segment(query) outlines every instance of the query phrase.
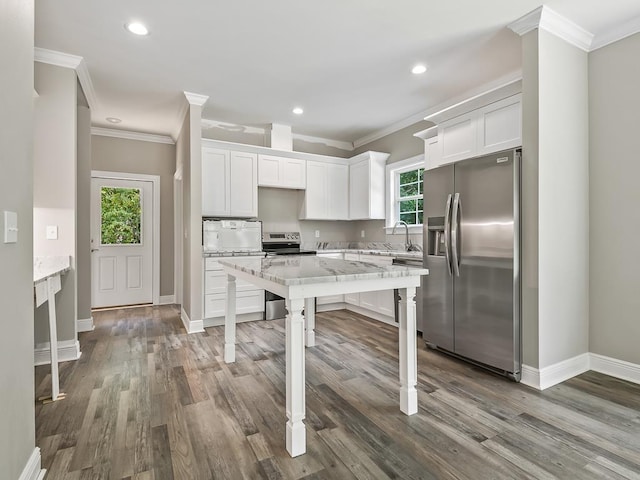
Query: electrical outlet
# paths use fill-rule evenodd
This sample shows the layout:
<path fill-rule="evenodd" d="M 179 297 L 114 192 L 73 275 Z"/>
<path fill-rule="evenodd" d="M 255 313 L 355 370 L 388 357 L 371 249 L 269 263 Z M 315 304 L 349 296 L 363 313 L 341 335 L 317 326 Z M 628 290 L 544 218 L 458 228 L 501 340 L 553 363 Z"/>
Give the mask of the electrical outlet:
<path fill-rule="evenodd" d="M 365 230 L 362 230 L 361 233 L 361 238 L 365 238 Z"/>
<path fill-rule="evenodd" d="M 17 213 L 9 211 L 4 211 L 4 243 L 17 243 L 18 239 L 18 220 Z"/>
<path fill-rule="evenodd" d="M 57 225 L 48 225 L 46 228 L 46 239 L 53 240 L 57 240 L 58 238 L 58 229 Z"/>
<path fill-rule="evenodd" d="M 319 230 L 315 230 L 315 238 L 319 238 L 320 236 L 320 232 Z"/>

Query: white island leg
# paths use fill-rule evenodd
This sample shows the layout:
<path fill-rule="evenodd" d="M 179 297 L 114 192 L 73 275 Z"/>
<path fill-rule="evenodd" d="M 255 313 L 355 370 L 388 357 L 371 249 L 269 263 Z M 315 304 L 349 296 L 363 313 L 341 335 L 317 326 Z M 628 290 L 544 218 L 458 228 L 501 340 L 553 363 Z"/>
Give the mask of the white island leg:
<path fill-rule="evenodd" d="M 305 305 L 304 309 L 305 313 L 304 317 L 305 321 L 305 338 L 307 347 L 311 347 L 315 346 L 315 297 L 305 299 Z"/>
<path fill-rule="evenodd" d="M 236 278 L 231 275 L 227 275 L 228 278 L 226 291 L 227 295 L 226 299 L 225 326 L 224 332 L 225 336 L 224 359 L 226 363 L 231 363 L 235 362 L 236 325 Z"/>
<path fill-rule="evenodd" d="M 416 383 L 417 381 L 417 343 L 416 322 L 415 287 L 409 287 L 405 289 L 399 289 L 400 298 L 399 341 L 400 399 L 400 410 L 407 415 L 412 415 L 418 412 Z"/>
<path fill-rule="evenodd" d="M 305 416 L 305 347 L 304 322 L 302 311 L 304 304 L 304 299 L 287 299 L 286 304 L 287 313 L 286 320 L 286 412 L 288 420 L 286 424 L 286 449 L 293 458 L 306 452 L 306 432 L 303 420 Z"/>

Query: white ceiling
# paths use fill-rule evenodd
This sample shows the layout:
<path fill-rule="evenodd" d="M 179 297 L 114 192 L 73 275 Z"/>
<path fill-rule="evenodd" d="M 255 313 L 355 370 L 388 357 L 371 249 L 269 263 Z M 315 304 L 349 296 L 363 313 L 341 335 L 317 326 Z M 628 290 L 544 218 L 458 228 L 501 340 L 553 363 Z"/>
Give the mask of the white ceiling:
<path fill-rule="evenodd" d="M 114 127 L 104 119 L 112 116 L 123 120 L 116 128 L 167 135 L 175 133 L 185 91 L 209 96 L 202 117 L 232 124 L 261 126 L 272 123 L 290 124 L 294 133 L 352 142 L 413 116 L 482 85 L 518 75 L 521 61 L 520 38 L 505 26 L 540 6 L 539 0 L 318 0 L 232 0 L 226 1 L 112 0 L 99 2 L 83 0 L 36 0 L 35 46 L 84 57 L 97 95 L 92 110 L 93 125 Z M 605 34 L 616 26 L 640 16 L 639 0 L 547 0 L 546 5 L 597 36 Z M 124 30 L 124 24 L 133 20 L 143 21 L 152 32 L 146 37 L 137 37 Z M 424 75 L 411 75 L 410 68 L 419 61 L 430 66 Z M 297 104 L 306 110 L 303 116 L 295 116 L 291 111 Z"/>

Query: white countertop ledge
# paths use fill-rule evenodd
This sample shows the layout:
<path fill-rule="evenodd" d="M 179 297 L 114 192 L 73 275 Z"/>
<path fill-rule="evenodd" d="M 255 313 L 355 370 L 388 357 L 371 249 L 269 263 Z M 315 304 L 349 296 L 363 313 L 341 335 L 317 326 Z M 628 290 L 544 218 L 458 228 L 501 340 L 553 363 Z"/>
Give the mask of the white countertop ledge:
<path fill-rule="evenodd" d="M 70 256 L 44 256 L 40 257 L 34 257 L 34 283 L 38 283 L 52 276 L 66 272 L 70 269 Z"/>
<path fill-rule="evenodd" d="M 220 260 L 220 264 L 281 285 L 290 286 L 346 281 L 367 280 L 418 276 L 429 274 L 427 269 L 394 265 L 390 266 L 378 265 L 354 261 L 320 257 L 308 255 L 300 256 L 279 256 L 264 258 L 252 258 Z"/>

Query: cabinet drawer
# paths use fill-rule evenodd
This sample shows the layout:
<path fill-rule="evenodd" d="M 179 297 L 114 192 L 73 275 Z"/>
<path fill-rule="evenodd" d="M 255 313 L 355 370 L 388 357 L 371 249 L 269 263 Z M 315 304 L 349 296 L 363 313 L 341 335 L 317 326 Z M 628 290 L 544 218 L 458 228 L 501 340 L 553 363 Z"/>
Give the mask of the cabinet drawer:
<path fill-rule="evenodd" d="M 204 293 L 207 294 L 215 294 L 213 293 L 225 294 L 227 285 L 227 274 L 221 270 L 205 271 L 204 288 Z M 257 290 L 256 286 L 242 279 L 236 279 L 236 288 L 237 292 L 251 290 Z"/>
<path fill-rule="evenodd" d="M 236 314 L 241 314 L 259 312 L 264 311 L 264 290 L 253 290 L 251 291 L 237 292 L 236 305 Z M 225 313 L 226 295 L 222 294 L 207 294 L 205 297 L 204 314 L 205 318 L 220 317 L 224 317 Z"/>

